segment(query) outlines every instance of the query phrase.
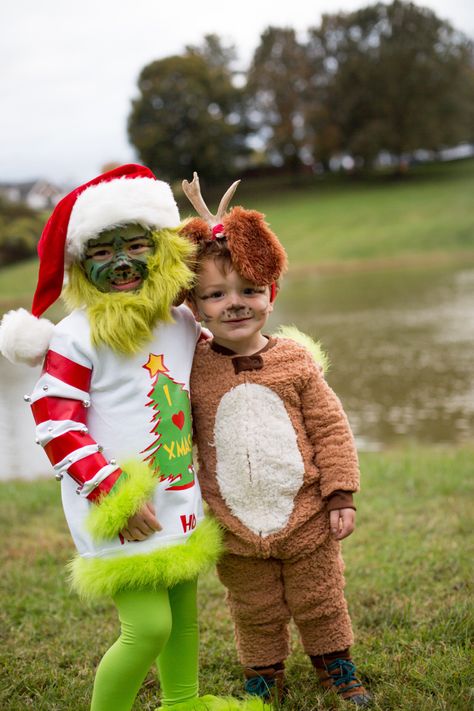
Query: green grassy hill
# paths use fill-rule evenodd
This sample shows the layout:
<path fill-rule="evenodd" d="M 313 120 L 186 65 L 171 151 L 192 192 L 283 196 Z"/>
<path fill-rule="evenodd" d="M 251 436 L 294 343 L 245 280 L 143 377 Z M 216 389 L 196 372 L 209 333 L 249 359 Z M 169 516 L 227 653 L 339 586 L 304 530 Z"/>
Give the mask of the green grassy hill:
<path fill-rule="evenodd" d="M 234 202 L 264 212 L 272 227 L 287 249 L 293 270 L 303 266 L 325 268 L 343 262 L 346 266 L 368 260 L 379 261 L 444 258 L 474 260 L 474 211 L 471 204 L 474 191 L 474 159 L 455 163 L 420 167 L 401 180 L 386 177 L 364 180 L 337 177 L 303 179 L 289 184 L 283 180 L 248 180 L 240 185 Z M 0 270 L 0 306 L 2 310 L 13 302 L 29 302 L 36 282 L 37 268 L 36 259 Z M 181 210 L 183 217 L 192 213 L 185 205 Z"/>
<path fill-rule="evenodd" d="M 472 197 L 474 193 L 474 160 L 457 163 L 420 168 L 403 179 L 396 180 L 387 178 L 376 181 L 331 180 L 261 195 L 257 200 L 250 199 L 245 204 L 265 213 L 274 230 L 287 248 L 292 266 L 311 263 L 315 264 L 343 260 L 391 259 L 431 253 L 449 253 L 474 251 L 474 212 L 472 208 Z"/>

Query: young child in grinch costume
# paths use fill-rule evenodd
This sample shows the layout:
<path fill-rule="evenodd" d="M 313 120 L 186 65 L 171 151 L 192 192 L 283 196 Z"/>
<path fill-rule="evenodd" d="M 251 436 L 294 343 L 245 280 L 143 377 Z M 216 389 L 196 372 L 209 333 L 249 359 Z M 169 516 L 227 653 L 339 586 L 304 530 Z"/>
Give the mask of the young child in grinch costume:
<path fill-rule="evenodd" d="M 199 476 L 205 500 L 225 530 L 225 553 L 218 563 L 218 575 L 227 589 L 240 659 L 244 667 L 247 691 L 263 698 L 281 701 L 284 695 L 284 663 L 289 651 L 288 624 L 292 616 L 323 687 L 337 692 L 343 700 L 358 706 L 368 706 L 371 697 L 357 678 L 348 648 L 354 639 L 344 594 L 343 568 L 339 541 L 353 532 L 355 515 L 352 493 L 358 490 L 359 475 L 357 456 L 351 429 L 338 399 L 327 384 L 309 349 L 287 337 L 267 337 L 262 334 L 276 294 L 278 280 L 286 267 L 286 253 L 259 213 L 236 207 L 225 215 L 222 204 L 214 217 L 203 203 L 196 174 L 192 184 L 183 182 L 183 188 L 202 218 L 191 219 L 182 230 L 197 246 L 197 282 L 190 295 L 190 304 L 214 337 L 197 345 L 191 379 L 193 415 L 199 454 Z M 227 203 L 236 183 L 225 196 Z"/>
<path fill-rule="evenodd" d="M 121 621 L 121 635 L 101 660 L 96 674 L 91 707 L 93 711 L 129 711 L 152 662 L 157 661 L 162 691 L 162 709 L 197 711 L 262 707 L 212 696 L 198 697 L 198 632 L 196 608 L 196 580 L 199 572 L 215 562 L 221 545 L 216 525 L 204 519 L 199 486 L 192 463 L 189 375 L 200 327 L 186 306 L 173 307 L 178 295 L 192 284 L 193 275 L 187 264 L 194 248 L 179 232 L 179 212 L 169 187 L 144 166 L 126 165 L 101 175 L 71 192 L 56 206 L 39 242 L 40 270 L 31 315 L 23 309 L 5 315 L 0 332 L 0 351 L 13 362 L 40 363 L 45 355 L 43 369 L 29 401 L 37 424 L 37 441 L 44 447 L 60 483 L 64 511 L 78 554 L 71 566 L 72 584 L 86 599 L 108 594 L 114 601 Z M 63 296 L 71 313 L 56 326 L 39 317 L 61 294 L 65 270 L 68 276 Z"/>

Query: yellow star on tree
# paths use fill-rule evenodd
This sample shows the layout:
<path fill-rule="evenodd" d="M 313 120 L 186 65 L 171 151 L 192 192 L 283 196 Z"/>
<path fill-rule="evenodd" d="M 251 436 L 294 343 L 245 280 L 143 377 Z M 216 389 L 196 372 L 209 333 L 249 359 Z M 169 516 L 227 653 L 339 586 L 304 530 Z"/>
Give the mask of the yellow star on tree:
<path fill-rule="evenodd" d="M 169 372 L 164 363 L 162 354 L 158 355 L 150 353 L 148 361 L 143 367 L 149 370 L 150 377 L 153 378 L 159 373 L 165 373 Z"/>

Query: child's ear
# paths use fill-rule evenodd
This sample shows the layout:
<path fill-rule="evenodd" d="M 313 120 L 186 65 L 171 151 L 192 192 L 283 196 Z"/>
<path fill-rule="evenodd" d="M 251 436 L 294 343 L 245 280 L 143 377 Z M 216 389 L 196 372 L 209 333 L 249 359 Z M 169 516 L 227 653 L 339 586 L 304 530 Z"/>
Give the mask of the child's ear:
<path fill-rule="evenodd" d="M 278 285 L 275 281 L 268 286 L 269 292 L 269 300 L 268 313 L 271 313 L 273 311 L 274 303 L 276 296 L 278 292 Z"/>

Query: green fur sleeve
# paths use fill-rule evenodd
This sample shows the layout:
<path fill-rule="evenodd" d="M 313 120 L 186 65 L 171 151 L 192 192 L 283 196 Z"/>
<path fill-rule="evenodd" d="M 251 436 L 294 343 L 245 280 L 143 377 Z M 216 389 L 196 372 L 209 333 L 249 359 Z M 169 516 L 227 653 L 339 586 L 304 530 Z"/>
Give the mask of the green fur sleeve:
<path fill-rule="evenodd" d="M 122 468 L 122 474 L 109 494 L 101 498 L 98 504 L 92 507 L 87 522 L 87 528 L 95 540 L 114 538 L 125 526 L 129 518 L 138 512 L 145 503 L 151 498 L 157 482 L 156 477 L 148 465 L 139 461 L 132 461 L 126 463 Z"/>

